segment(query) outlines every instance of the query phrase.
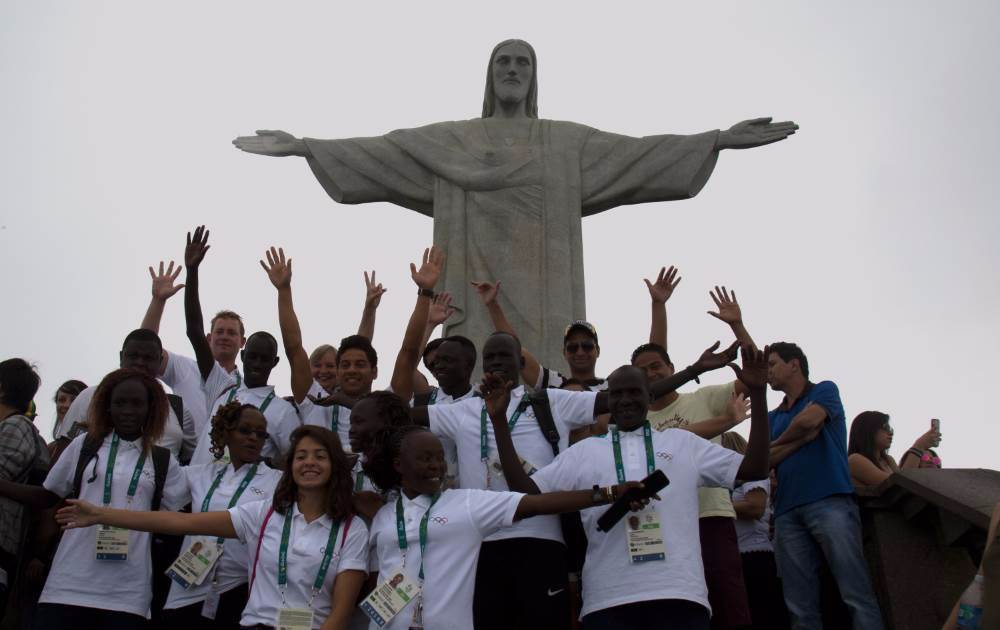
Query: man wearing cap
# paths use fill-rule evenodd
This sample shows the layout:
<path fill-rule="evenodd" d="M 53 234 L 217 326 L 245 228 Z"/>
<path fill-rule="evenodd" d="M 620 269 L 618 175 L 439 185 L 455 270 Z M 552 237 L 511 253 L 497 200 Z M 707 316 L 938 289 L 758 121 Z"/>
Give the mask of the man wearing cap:
<path fill-rule="evenodd" d="M 557 371 L 541 365 L 538 361 L 527 349 L 523 350 L 524 363 L 521 373 L 524 382 L 533 385 L 535 389 L 552 388 L 560 388 L 565 380 L 571 378 L 580 382 L 590 391 L 605 391 L 607 387 L 606 379 L 595 377 L 596 362 L 601 353 L 596 329 L 591 323 L 581 320 L 577 320 L 568 325 L 564 332 L 563 354 L 570 371 L 569 377 L 565 376 Z M 518 336 L 507 319 L 497 299 L 499 283 L 483 282 L 472 283 L 487 309 L 496 330 Z"/>

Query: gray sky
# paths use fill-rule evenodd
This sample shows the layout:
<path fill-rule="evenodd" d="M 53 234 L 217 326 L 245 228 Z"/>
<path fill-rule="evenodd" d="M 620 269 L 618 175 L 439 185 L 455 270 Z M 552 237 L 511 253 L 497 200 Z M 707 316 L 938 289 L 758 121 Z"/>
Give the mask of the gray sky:
<path fill-rule="evenodd" d="M 122 336 L 138 325 L 150 295 L 146 267 L 162 259 L 182 259 L 185 231 L 207 223 L 213 245 L 201 273 L 205 312 L 231 307 L 245 315 L 250 330 L 277 330 L 275 293 L 257 262 L 267 245 L 280 244 L 295 258 L 295 297 L 308 347 L 335 341 L 356 329 L 364 292 L 362 269 L 376 269 L 386 287 L 375 340 L 384 364 L 384 385 L 413 301 L 408 266 L 431 241 L 431 220 L 388 204 L 340 207 L 327 197 L 300 158 L 271 159 L 239 153 L 230 139 L 270 127 L 313 137 L 349 137 L 479 115 L 488 53 L 499 40 L 520 36 L 538 50 L 540 115 L 631 135 L 699 132 L 766 115 L 798 121 L 802 130 L 786 142 L 750 151 L 725 151 L 707 187 L 694 200 L 618 208 L 584 221 L 589 317 L 601 332 L 600 374 L 621 364 L 648 333 L 649 305 L 644 283 L 664 264 L 680 266 L 683 281 L 669 304 L 671 356 L 685 366 L 715 339 L 730 340 L 729 329 L 706 314 L 712 284 L 736 288 L 748 327 L 759 343 L 794 339 L 809 355 L 813 379 L 838 382 L 850 420 L 862 410 L 879 409 L 893 416 L 896 457 L 937 417 L 943 418 L 941 455 L 947 467 L 993 467 L 1000 430 L 988 415 L 993 361 L 1000 347 L 994 319 L 1000 303 L 995 277 L 998 191 L 995 148 L 1000 142 L 1000 42 L 995 33 L 1000 6 L 993 2 L 779 3 L 719 6 L 657 4 L 628 9 L 606 3 L 474 5 L 470 3 L 334 3 L 186 2 L 157 5 L 123 2 L 8 2 L 0 5 L 0 119 L 6 122 L 0 161 L 0 256 L 6 300 L 0 320 L 2 353 L 36 362 L 43 379 L 39 425 L 47 432 L 55 413 L 51 397 L 60 382 L 73 377 L 94 384 L 115 365 Z M 167 346 L 188 354 L 180 295 L 168 305 L 161 332 Z M 271 379 L 287 392 L 288 373 L 283 360 Z M 720 372 L 702 380 L 709 383 L 731 378 Z"/>

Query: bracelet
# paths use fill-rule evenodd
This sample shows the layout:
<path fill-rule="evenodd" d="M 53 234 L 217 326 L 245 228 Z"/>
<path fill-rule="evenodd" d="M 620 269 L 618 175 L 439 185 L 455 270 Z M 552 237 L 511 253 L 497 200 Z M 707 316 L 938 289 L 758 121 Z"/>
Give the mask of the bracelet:
<path fill-rule="evenodd" d="M 436 296 L 432 289 L 418 288 L 418 296 L 427 297 L 432 299 Z"/>
<path fill-rule="evenodd" d="M 924 451 L 915 447 L 912 447 L 907 450 L 907 453 L 913 454 L 919 458 L 923 456 L 924 452 Z"/>

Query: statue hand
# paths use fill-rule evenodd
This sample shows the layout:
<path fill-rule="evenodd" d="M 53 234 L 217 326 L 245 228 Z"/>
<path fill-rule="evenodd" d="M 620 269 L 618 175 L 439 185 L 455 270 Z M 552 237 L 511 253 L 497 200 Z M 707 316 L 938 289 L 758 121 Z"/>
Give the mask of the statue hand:
<path fill-rule="evenodd" d="M 237 148 L 246 152 L 276 157 L 295 156 L 308 156 L 308 150 L 303 141 L 286 132 L 278 130 L 256 130 L 256 136 L 242 136 L 235 139 L 233 143 Z"/>
<path fill-rule="evenodd" d="M 262 260 L 259 261 L 261 266 L 268 275 L 270 280 L 276 289 L 280 289 L 290 287 L 292 275 L 292 262 L 291 258 L 286 259 L 283 248 L 276 249 L 272 246 L 266 253 L 267 264 Z"/>
<path fill-rule="evenodd" d="M 210 232 L 204 226 L 200 226 L 194 230 L 194 237 L 189 231 L 187 235 L 187 244 L 185 250 L 185 264 L 189 271 L 198 267 L 203 260 L 206 253 L 210 247 L 207 243 L 208 237 Z"/>
<path fill-rule="evenodd" d="M 164 270 L 164 262 L 160 260 L 158 274 L 151 265 L 148 269 L 152 280 L 152 295 L 154 299 L 164 302 L 177 293 L 180 289 L 184 288 L 184 284 L 174 284 L 183 268 L 183 266 L 179 265 L 175 267 L 174 261 L 170 261 L 168 269 Z"/>
<path fill-rule="evenodd" d="M 761 146 L 782 140 L 796 132 L 798 125 L 791 121 L 772 123 L 770 117 L 742 121 L 734 125 L 727 131 L 720 132 L 717 144 L 717 149 L 745 149 Z"/>

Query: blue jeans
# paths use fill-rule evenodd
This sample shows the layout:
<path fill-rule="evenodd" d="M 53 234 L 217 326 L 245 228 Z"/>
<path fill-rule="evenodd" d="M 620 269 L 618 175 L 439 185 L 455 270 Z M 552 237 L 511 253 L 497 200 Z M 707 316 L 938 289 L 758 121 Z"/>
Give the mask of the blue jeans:
<path fill-rule="evenodd" d="M 825 557 L 845 603 L 850 611 L 854 630 L 882 630 L 883 624 L 879 607 L 872 588 L 867 564 L 863 555 L 859 510 L 852 495 L 835 495 L 791 509 L 775 519 L 775 555 L 783 587 L 784 598 L 791 617 L 793 629 L 814 630 L 823 626 L 820 605 L 820 571 Z"/>

